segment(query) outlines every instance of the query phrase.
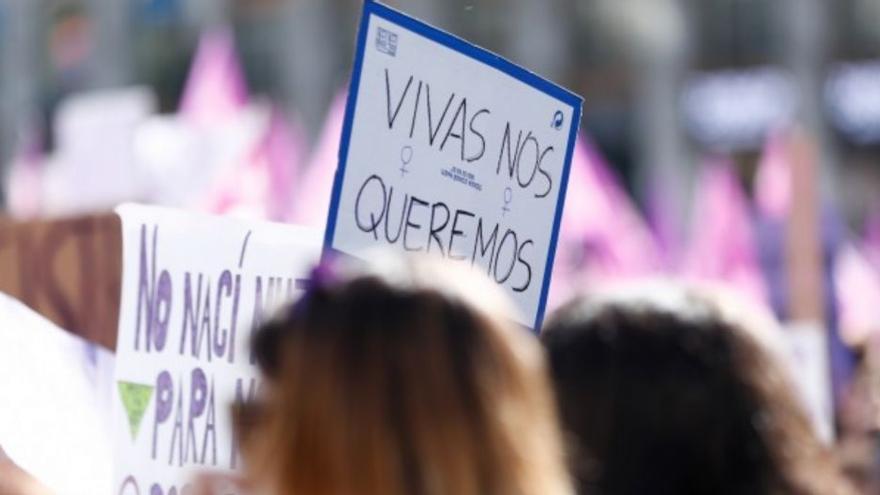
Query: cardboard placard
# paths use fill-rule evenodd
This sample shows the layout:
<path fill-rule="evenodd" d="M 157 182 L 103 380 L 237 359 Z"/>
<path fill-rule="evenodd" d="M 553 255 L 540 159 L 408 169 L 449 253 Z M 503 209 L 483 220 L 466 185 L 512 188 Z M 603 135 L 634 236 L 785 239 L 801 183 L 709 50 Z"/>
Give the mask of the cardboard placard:
<path fill-rule="evenodd" d="M 321 245 L 319 231 L 294 226 L 186 213 L 162 208 L 124 205 L 117 209 L 122 221 L 123 243 L 123 278 L 113 404 L 113 433 L 116 455 L 114 492 L 122 495 L 183 493 L 195 467 L 229 471 L 241 466 L 232 432 L 230 405 L 253 397 L 257 389 L 257 372 L 247 344 L 253 329 L 279 305 L 292 299 L 305 287 L 305 278 L 320 255 Z"/>
<path fill-rule="evenodd" d="M 375 246 L 390 246 L 397 250 L 435 253 L 481 267 L 506 290 L 520 310 L 514 319 L 527 326 L 538 329 L 543 318 L 572 152 L 580 118 L 581 98 L 491 53 L 372 1 L 365 1 L 324 247 L 356 256 Z"/>
<path fill-rule="evenodd" d="M 39 220 L 24 222 L 0 219 L 0 291 L 11 295 L 64 329 L 111 350 L 115 349 L 121 274 L 121 237 L 118 217 L 111 213 L 50 220 Z"/>

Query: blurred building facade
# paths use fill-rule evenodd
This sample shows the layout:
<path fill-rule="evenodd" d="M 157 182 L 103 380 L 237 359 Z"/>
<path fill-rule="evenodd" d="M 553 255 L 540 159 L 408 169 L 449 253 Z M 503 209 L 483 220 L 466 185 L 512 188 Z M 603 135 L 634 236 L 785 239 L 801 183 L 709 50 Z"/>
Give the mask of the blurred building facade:
<path fill-rule="evenodd" d="M 796 124 L 816 136 L 821 146 L 826 198 L 839 198 L 851 221 L 857 222 L 874 191 L 880 190 L 880 28 L 880 0 L 398 0 L 390 3 L 570 87 L 585 97 L 583 128 L 617 168 L 633 194 L 643 203 L 657 195 L 668 198 L 669 207 L 683 213 L 695 168 L 707 153 L 728 153 L 737 160 L 744 180 L 753 172 L 756 157 L 769 131 Z M 33 140 L 52 148 L 50 118 L 59 101 L 71 92 L 132 84 L 148 84 L 157 93 L 162 111 L 174 111 L 200 31 L 213 25 L 232 26 L 252 93 L 273 99 L 303 123 L 314 140 L 332 98 L 347 85 L 360 5 L 358 0 L 0 0 L 0 157 L 3 163 Z"/>

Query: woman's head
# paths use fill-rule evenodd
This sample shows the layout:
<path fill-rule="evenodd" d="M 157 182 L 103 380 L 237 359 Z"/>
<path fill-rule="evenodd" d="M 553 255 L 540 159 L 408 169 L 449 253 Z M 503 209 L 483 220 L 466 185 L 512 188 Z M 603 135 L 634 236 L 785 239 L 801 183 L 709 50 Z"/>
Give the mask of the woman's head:
<path fill-rule="evenodd" d="M 583 493 L 614 494 L 666 493 L 673 494 L 781 494 L 839 493 L 838 476 L 833 464 L 812 433 L 811 426 L 796 400 L 785 370 L 760 343 L 760 338 L 745 328 L 711 298 L 674 286 L 654 286 L 652 291 L 621 292 L 609 297 L 580 298 L 561 308 L 546 326 L 542 338 L 549 353 L 552 373 L 572 452 L 572 468 Z"/>
<path fill-rule="evenodd" d="M 503 301 L 492 284 L 452 266 L 407 262 L 392 263 L 350 276 L 330 270 L 317 270 L 312 286 L 297 303 L 255 333 L 254 351 L 266 382 L 261 415 L 243 440 L 243 453 L 255 478 L 277 492 L 297 494 L 392 495 L 563 494 L 568 488 L 561 457 L 553 405 L 538 344 L 524 331 L 510 326 L 501 314 Z"/>

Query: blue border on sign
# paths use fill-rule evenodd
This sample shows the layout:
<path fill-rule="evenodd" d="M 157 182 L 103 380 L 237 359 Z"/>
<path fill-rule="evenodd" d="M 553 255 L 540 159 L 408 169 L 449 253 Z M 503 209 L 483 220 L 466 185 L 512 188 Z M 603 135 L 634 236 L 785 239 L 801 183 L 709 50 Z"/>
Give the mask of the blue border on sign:
<path fill-rule="evenodd" d="M 563 166 L 559 193 L 538 307 L 533 330 L 537 332 L 543 322 L 556 250 L 575 142 L 580 122 L 583 98 L 493 53 L 411 17 L 373 0 L 365 0 L 358 33 L 356 50 L 341 137 L 337 169 L 335 175 L 324 241 L 324 254 L 336 251 L 333 247 L 341 193 L 345 174 L 354 115 L 356 109 L 370 19 L 374 15 L 494 68 L 556 99 L 572 108 L 568 145 Z"/>

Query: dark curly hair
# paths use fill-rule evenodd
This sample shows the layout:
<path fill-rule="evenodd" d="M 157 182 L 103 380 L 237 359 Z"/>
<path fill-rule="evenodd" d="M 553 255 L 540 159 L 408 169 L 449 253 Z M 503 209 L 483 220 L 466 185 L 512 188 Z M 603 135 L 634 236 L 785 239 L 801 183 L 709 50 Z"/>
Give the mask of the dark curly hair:
<path fill-rule="evenodd" d="M 849 493 L 831 456 L 816 438 L 781 365 L 748 333 L 726 318 L 707 300 L 689 293 L 681 310 L 643 303 L 617 301 L 593 302 L 581 297 L 559 310 L 545 327 L 542 338 L 548 353 L 563 422 L 567 429 L 572 469 L 582 494 L 614 495 L 647 494 L 703 495 L 822 494 Z"/>

